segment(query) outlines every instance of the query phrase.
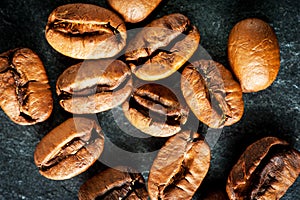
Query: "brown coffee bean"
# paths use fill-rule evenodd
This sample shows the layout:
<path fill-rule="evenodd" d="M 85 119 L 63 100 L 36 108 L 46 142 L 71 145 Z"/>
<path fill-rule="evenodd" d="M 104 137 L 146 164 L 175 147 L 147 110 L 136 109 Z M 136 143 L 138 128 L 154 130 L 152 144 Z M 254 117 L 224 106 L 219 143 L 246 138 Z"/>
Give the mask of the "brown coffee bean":
<path fill-rule="evenodd" d="M 186 200 L 191 199 L 203 180 L 210 166 L 210 150 L 208 145 L 204 141 L 199 134 L 191 131 L 183 131 L 171 137 L 160 150 L 152 165 L 149 176 L 148 183 L 148 191 L 149 195 L 152 200 L 177 199 L 182 199 Z"/>
<path fill-rule="evenodd" d="M 272 28 L 265 22 L 259 19 L 252 18 L 250 19 L 246 19 L 241 21 L 234 26 L 230 33 L 228 43 L 228 56 L 230 64 L 234 73 L 239 80 L 243 92 L 256 92 L 264 89 L 271 85 L 276 78 L 280 67 L 280 58 L 279 45 L 275 34 Z"/>
<path fill-rule="evenodd" d="M 126 22 L 135 23 L 139 22 L 143 20 L 158 6 L 161 1 L 162 0 L 138 0 L 132 1 L 112 0 L 108 0 L 109 5 L 115 10 L 123 17 Z"/>
<path fill-rule="evenodd" d="M 102 152 L 104 144 L 104 136 L 100 127 L 97 122 L 91 119 L 79 117 L 75 117 L 67 120 L 48 133 L 40 142 L 37 146 L 34 153 L 34 160 L 36 165 L 39 169 L 40 174 L 50 179 L 57 180 L 62 180 L 71 178 L 85 171 L 97 160 Z"/>
<path fill-rule="evenodd" d="M 111 200 L 147 200 L 148 194 L 146 189 L 144 180 L 141 174 L 137 173 L 134 169 L 122 167 L 122 169 L 116 169 L 110 168 L 96 175 L 84 183 L 80 188 L 78 195 L 79 200 L 92 200 L 96 199 Z"/>
<path fill-rule="evenodd" d="M 45 121 L 51 114 L 53 107 L 53 101 L 47 76 L 42 62 L 36 53 L 27 48 L 19 48 L 0 54 L 0 105 L 3 110 L 13 122 L 22 125 L 30 125 Z"/>
<path fill-rule="evenodd" d="M 188 18 L 181 14 L 177 13 L 175 14 L 171 14 L 155 20 L 145 27 L 129 43 L 125 54 L 125 58 L 134 74 L 139 78 L 145 80 L 156 80 L 166 78 L 178 70 L 193 54 L 197 49 L 200 39 L 200 35 L 198 29 L 194 26 L 190 25 L 190 22 Z"/>
<path fill-rule="evenodd" d="M 74 4 L 69 4 L 58 7 L 50 14 L 46 28 L 46 39 L 53 48 L 64 55 L 74 58 L 83 59 L 91 59 L 106 58 L 114 56 L 122 50 L 126 43 L 127 34 L 125 25 L 122 19 L 117 16 L 116 14 L 109 10 L 95 5 L 78 3 Z"/>
<path fill-rule="evenodd" d="M 128 98 L 132 90 L 132 81 L 130 69 L 128 68 L 126 64 L 119 60 L 110 60 L 107 59 L 103 60 L 93 60 L 81 62 L 66 69 L 59 77 L 57 81 L 56 88 L 57 93 L 60 99 L 60 105 L 67 111 L 72 113 L 81 114 L 96 113 L 108 110 L 121 104 Z"/>
<path fill-rule="evenodd" d="M 227 185 L 226 190 L 231 200 L 258 199 L 280 199 L 300 174 L 300 153 L 288 146 L 288 143 L 275 137 L 265 137 L 255 142 L 248 147 L 234 166 L 231 171 L 227 181 Z"/>
<path fill-rule="evenodd" d="M 122 105 L 124 113 L 126 117 L 132 124 L 134 126 L 145 133 L 157 137 L 167 137 L 175 134 L 181 130 L 180 126 L 184 124 L 187 120 L 188 113 L 188 109 L 182 106 L 178 100 L 175 94 L 169 89 L 161 85 L 153 83 L 143 85 L 135 90 L 132 96 L 129 101 L 125 101 L 123 105 Z"/>
<path fill-rule="evenodd" d="M 222 65 L 212 60 L 199 60 L 185 67 L 182 73 L 181 84 L 181 89 L 187 103 L 193 112 L 201 122 L 202 122 L 213 128 L 218 128 L 231 125 L 240 120 L 243 114 L 244 106 L 240 85 L 234 80 L 230 72 Z"/>

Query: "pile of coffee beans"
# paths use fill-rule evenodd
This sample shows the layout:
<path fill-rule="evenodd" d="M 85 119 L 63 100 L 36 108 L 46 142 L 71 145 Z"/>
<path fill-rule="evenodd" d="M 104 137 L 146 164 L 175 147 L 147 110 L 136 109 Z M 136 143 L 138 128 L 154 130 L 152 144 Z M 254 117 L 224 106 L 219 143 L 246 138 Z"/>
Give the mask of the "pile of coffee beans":
<path fill-rule="evenodd" d="M 175 13 L 156 19 L 140 30 L 128 41 L 127 23 L 136 23 L 143 20 L 160 4 L 161 0 L 141 0 L 133 1 L 107 0 L 114 11 L 94 5 L 80 3 L 63 5 L 55 9 L 49 16 L 45 32 L 45 36 L 48 42 L 55 50 L 68 57 L 85 60 L 69 67 L 57 78 L 56 91 L 60 106 L 66 111 L 75 115 L 47 133 L 37 146 L 34 155 L 34 161 L 41 175 L 52 180 L 62 180 L 69 179 L 87 170 L 103 154 L 105 143 L 105 135 L 96 120 L 88 115 L 110 110 L 120 105 L 124 115 L 132 125 L 144 133 L 154 137 L 169 137 L 164 145 L 159 151 L 152 165 L 147 182 L 139 172 L 129 166 L 121 166 L 106 169 L 90 179 L 80 187 L 78 195 L 80 200 L 97 199 L 191 199 L 208 172 L 211 158 L 210 149 L 202 134 L 182 127 L 189 119 L 190 110 L 205 126 L 217 129 L 237 123 L 243 115 L 244 109 L 243 92 L 255 92 L 268 88 L 276 78 L 280 65 L 279 45 L 275 34 L 271 27 L 262 20 L 253 18 L 244 20 L 234 26 L 229 36 L 228 47 L 228 57 L 233 73 L 215 60 L 201 59 L 190 61 L 200 44 L 200 32 L 187 17 L 179 13 Z M 284 141 L 274 137 L 265 137 L 255 142 L 247 148 L 229 174 L 226 189 L 227 194 L 217 191 L 209 193 L 205 199 L 280 199 L 300 174 L 300 153 L 291 147 Z M 53 107 L 52 96 L 43 64 L 36 53 L 26 48 L 19 48 L 0 54 L 0 106 L 13 122 L 22 125 L 30 125 L 45 121 L 51 114 Z M 156 82 L 169 77 L 175 73 L 180 73 L 180 92 L 183 98 L 179 98 L 174 90 Z"/>

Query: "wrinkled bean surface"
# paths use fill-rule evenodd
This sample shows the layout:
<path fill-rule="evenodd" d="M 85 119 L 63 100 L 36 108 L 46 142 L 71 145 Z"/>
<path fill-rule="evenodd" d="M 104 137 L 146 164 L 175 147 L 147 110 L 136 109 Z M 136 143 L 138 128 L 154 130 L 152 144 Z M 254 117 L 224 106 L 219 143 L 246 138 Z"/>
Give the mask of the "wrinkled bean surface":
<path fill-rule="evenodd" d="M 109 5 L 115 10 L 123 17 L 126 22 L 135 23 L 139 22 L 146 18 L 158 5 L 161 1 L 162 0 L 137 0 L 133 1 L 113 0 L 108 0 Z"/>
<path fill-rule="evenodd" d="M 126 33 L 126 28 L 123 20 L 110 10 L 91 4 L 86 4 L 77 3 L 71 4 L 63 5 L 55 9 L 49 16 L 46 28 L 46 39 L 53 48 L 64 55 L 74 58 L 83 59 L 91 59 L 106 58 L 114 56 L 122 50 L 126 43 L 127 34 Z"/>
<path fill-rule="evenodd" d="M 256 92 L 264 89 L 271 85 L 276 78 L 280 67 L 280 56 L 279 45 L 275 33 L 269 24 L 259 19 L 253 18 L 249 18 L 241 21 L 234 26 L 230 33 L 228 43 L 228 58 L 233 71 L 236 76 L 239 80 L 243 92 Z"/>
<path fill-rule="evenodd" d="M 104 136 L 100 127 L 97 122 L 91 119 L 79 117 L 75 117 L 67 120 L 55 128 L 46 135 L 42 139 L 36 147 L 34 154 L 34 160 L 36 165 L 39 169 L 40 174 L 50 179 L 57 180 L 62 180 L 71 178 L 85 171 L 97 160 L 102 152 L 104 145 Z"/>
<path fill-rule="evenodd" d="M 122 167 L 121 169 L 110 168 L 96 175 L 87 181 L 81 186 L 78 194 L 79 200 L 92 200 L 96 199 L 109 200 L 147 200 L 148 194 L 146 189 L 144 180 L 141 174 L 137 173 L 134 169 Z"/>
<path fill-rule="evenodd" d="M 148 183 L 148 191 L 149 195 L 152 200 L 177 199 L 182 199 L 186 200 L 191 199 L 205 177 L 210 165 L 210 148 L 203 140 L 199 134 L 191 131 L 183 131 L 171 137 L 160 150 L 152 165 L 149 176 Z"/>
<path fill-rule="evenodd" d="M 258 199 L 280 199 L 294 182 L 300 173 L 300 153 L 294 149 L 288 146 L 288 143 L 275 137 L 265 137 L 255 142 L 248 147 L 234 166 L 231 171 L 228 178 L 226 189 L 230 199 L 239 200 L 249 199 L 253 200 Z"/>
<path fill-rule="evenodd" d="M 175 14 L 171 14 L 155 20 L 142 29 L 129 43 L 126 49 L 125 58 L 134 74 L 139 78 L 145 80 L 156 80 L 166 78 L 178 70 L 193 54 L 197 49 L 200 38 L 199 30 L 194 26 L 191 25 L 189 19 L 185 16 L 176 12 Z"/>
<path fill-rule="evenodd" d="M 153 136 L 160 137 L 167 137 L 175 134 L 181 130 L 180 126 L 186 122 L 188 114 L 188 109 L 182 106 L 174 93 L 170 89 L 158 84 L 152 83 L 143 85 L 135 90 L 131 98 L 122 105 L 124 113 L 127 118 L 135 127 L 148 134 Z"/>
<path fill-rule="evenodd" d="M 95 60 L 91 61 L 87 61 L 79 63 L 68 68 L 60 75 L 57 81 L 56 88 L 57 93 L 60 99 L 60 105 L 68 112 L 79 114 L 83 114 L 96 113 L 108 110 L 124 102 L 129 96 L 132 90 L 132 83 L 130 70 L 125 63 L 119 60 Z"/>
<path fill-rule="evenodd" d="M 48 79 L 42 62 L 36 53 L 27 48 L 19 48 L 0 54 L 0 106 L 10 119 L 16 123 L 22 125 L 30 125 L 45 121 L 51 114 L 53 107 L 53 103 L 52 96 L 48 82 Z"/>
<path fill-rule="evenodd" d="M 240 86 L 233 78 L 230 72 L 221 64 L 211 60 L 199 60 L 185 67 L 182 74 L 181 83 L 181 89 L 187 103 L 198 119 L 210 127 L 215 128 L 232 125 L 241 119 L 244 109 L 244 105 Z"/>

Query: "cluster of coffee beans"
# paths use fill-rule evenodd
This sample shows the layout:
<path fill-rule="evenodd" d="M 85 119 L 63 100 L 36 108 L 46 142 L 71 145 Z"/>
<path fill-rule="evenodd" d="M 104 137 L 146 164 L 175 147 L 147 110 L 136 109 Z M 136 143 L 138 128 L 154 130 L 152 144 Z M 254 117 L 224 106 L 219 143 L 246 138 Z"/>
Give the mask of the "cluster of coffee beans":
<path fill-rule="evenodd" d="M 83 200 L 100 198 L 111 199 L 191 199 L 205 177 L 210 165 L 210 149 L 202 135 L 191 130 L 183 130 L 182 126 L 188 121 L 189 109 L 203 123 L 212 128 L 220 128 L 234 124 L 240 120 L 244 112 L 243 92 L 253 92 L 265 89 L 276 79 L 280 64 L 278 43 L 271 26 L 258 19 L 247 19 L 240 22 L 233 28 L 229 36 L 228 49 L 229 61 L 235 76 L 221 64 L 215 61 L 202 59 L 188 62 L 198 48 L 200 40 L 200 33 L 187 17 L 179 13 L 167 15 L 153 21 L 143 28 L 127 43 L 127 32 L 125 22 L 135 23 L 144 19 L 157 7 L 161 0 L 144 0 L 132 1 L 108 0 L 109 3 L 122 17 L 107 9 L 92 4 L 69 4 L 58 7 L 49 15 L 45 36 L 50 45 L 59 52 L 71 58 L 86 60 L 66 69 L 57 79 L 56 90 L 61 107 L 68 112 L 78 115 L 86 114 L 68 119 L 46 135 L 37 146 L 34 155 L 35 163 L 41 175 L 54 180 L 62 180 L 71 178 L 85 171 L 101 156 L 105 144 L 104 133 L 97 122 L 85 115 L 102 112 L 121 105 L 124 115 L 132 125 L 146 134 L 156 137 L 170 137 L 158 153 L 151 167 L 147 187 L 143 178 L 136 170 L 125 166 L 110 168 L 93 177 L 80 187 L 78 197 Z M 213 199 L 279 199 L 293 183 L 300 174 L 300 153 L 278 138 L 268 137 L 255 142 L 247 148 L 229 174 L 226 189 L 228 195 L 215 193 Z M 19 48 L 0 54 L 0 99 L 1 107 L 11 120 L 22 125 L 30 125 L 46 120 L 52 112 L 53 101 L 44 67 L 37 55 L 29 49 Z M 180 90 L 184 98 L 184 102 L 169 88 L 154 81 L 167 78 L 180 70 Z M 115 58 L 124 49 L 124 55 Z M 143 80 L 144 84 L 138 85 Z"/>

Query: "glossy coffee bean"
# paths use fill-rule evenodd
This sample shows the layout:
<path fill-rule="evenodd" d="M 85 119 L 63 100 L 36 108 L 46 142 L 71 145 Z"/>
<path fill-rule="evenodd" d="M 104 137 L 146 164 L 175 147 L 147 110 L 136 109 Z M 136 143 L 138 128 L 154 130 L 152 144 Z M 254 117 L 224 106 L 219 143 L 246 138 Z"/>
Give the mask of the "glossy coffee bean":
<path fill-rule="evenodd" d="M 48 82 L 48 78 L 42 62 L 36 53 L 27 48 L 19 48 L 0 54 L 0 105 L 3 110 L 13 122 L 22 125 L 30 125 L 45 121 L 51 114 L 53 107 L 53 101 L 52 96 Z"/>
<path fill-rule="evenodd" d="M 102 152 L 104 145 L 104 136 L 100 127 L 97 122 L 91 119 L 79 117 L 75 117 L 67 120 L 48 133 L 40 142 L 36 147 L 34 154 L 34 160 L 36 165 L 39 169 L 40 174 L 50 179 L 57 180 L 62 180 L 71 178 L 85 171 L 97 160 Z"/>
<path fill-rule="evenodd" d="M 188 109 L 182 106 L 174 93 L 169 89 L 161 85 L 153 83 L 143 85 L 136 89 L 129 100 L 124 102 L 122 106 L 124 113 L 126 117 L 129 121 L 134 126 L 145 133 L 157 137 L 167 137 L 175 134 L 181 130 L 181 125 L 185 124 L 187 120 L 188 113 Z"/>
<path fill-rule="evenodd" d="M 151 200 L 182 199 L 186 200 L 191 199 L 203 180 L 207 173 L 210 165 L 210 148 L 199 134 L 191 131 L 183 131 L 171 137 L 168 140 L 165 144 L 159 151 L 154 161 L 149 174 L 148 185 L 148 192 Z"/>
<path fill-rule="evenodd" d="M 201 122 L 202 122 L 213 128 L 218 128 L 231 125 L 240 120 L 243 114 L 244 108 L 241 87 L 233 78 L 229 70 L 228 70 L 222 65 L 212 60 L 199 60 L 185 67 L 182 73 L 181 84 L 181 89 L 187 103 L 193 112 Z"/>
<path fill-rule="evenodd" d="M 129 96 L 132 90 L 132 82 L 130 69 L 128 68 L 126 64 L 119 60 L 90 60 L 79 63 L 68 68 L 59 76 L 56 86 L 56 90 L 60 100 L 60 104 L 66 111 L 77 114 L 83 114 L 96 113 L 108 110 L 124 102 Z"/>
<path fill-rule="evenodd" d="M 126 49 L 125 58 L 134 74 L 139 78 L 143 80 L 157 80 L 165 78 L 169 76 L 175 72 L 191 57 L 198 47 L 200 36 L 198 29 L 194 26 L 191 25 L 189 19 L 185 16 L 176 12 L 175 14 L 171 14 L 155 20 L 142 29 L 129 43 Z"/>
<path fill-rule="evenodd" d="M 139 22 L 143 20 L 158 6 L 161 1 L 162 0 L 137 0 L 133 1 L 113 0 L 108 0 L 109 5 L 123 17 L 126 22 L 135 23 Z"/>
<path fill-rule="evenodd" d="M 234 200 L 255 199 L 280 199 L 294 182 L 300 174 L 300 153 L 296 150 L 290 147 L 287 142 L 274 137 L 265 137 L 255 142 L 249 146 L 241 156 L 230 172 L 227 182 L 227 186 L 226 189 L 230 199 Z"/>
<path fill-rule="evenodd" d="M 228 58 L 233 71 L 237 78 L 239 79 L 241 86 L 243 92 L 256 92 L 264 89 L 271 85 L 276 78 L 280 67 L 280 56 L 279 45 L 275 34 L 272 28 L 265 22 L 259 19 L 253 18 L 249 18 L 241 21 L 234 26 L 230 33 L 228 43 Z"/>
<path fill-rule="evenodd" d="M 49 43 L 54 49 L 63 54 L 70 57 L 80 59 L 91 59 L 106 58 L 114 56 L 122 50 L 126 43 L 127 34 L 125 25 L 122 19 L 120 18 L 113 12 L 104 8 L 90 4 L 74 3 L 76 4 L 69 4 L 61 6 L 55 9 L 49 16 L 46 28 L 46 38 Z"/>
<path fill-rule="evenodd" d="M 97 199 L 110 200 L 147 200 L 148 194 L 146 189 L 144 180 L 141 174 L 137 173 L 134 169 L 122 167 L 121 169 L 116 169 L 110 168 L 96 175 L 84 183 L 80 188 L 78 195 L 79 200 L 93 200 Z"/>

